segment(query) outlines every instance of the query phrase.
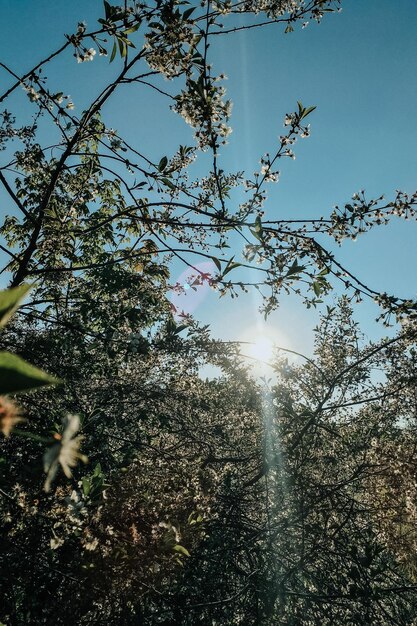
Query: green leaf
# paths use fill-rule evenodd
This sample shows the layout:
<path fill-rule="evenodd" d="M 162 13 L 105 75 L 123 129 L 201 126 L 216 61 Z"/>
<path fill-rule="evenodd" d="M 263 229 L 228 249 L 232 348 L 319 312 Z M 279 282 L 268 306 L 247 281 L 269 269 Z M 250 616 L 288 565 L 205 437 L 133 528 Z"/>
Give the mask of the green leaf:
<path fill-rule="evenodd" d="M 299 116 L 300 120 L 305 118 L 306 117 L 313 111 L 316 109 L 316 106 L 311 106 L 306 108 L 302 107 L 301 103 L 299 102 L 298 101 L 299 111 Z"/>
<path fill-rule="evenodd" d="M 187 20 L 195 10 L 195 7 L 191 7 L 193 8 L 190 8 L 185 11 L 184 12 L 182 18 L 183 16 L 183 20 Z"/>
<path fill-rule="evenodd" d="M 304 270 L 305 268 L 305 266 L 299 265 L 298 266 L 297 261 L 294 261 L 292 265 L 288 270 L 286 274 L 286 277 L 298 274 Z"/>
<path fill-rule="evenodd" d="M 258 232 L 262 232 L 262 222 L 260 217 L 258 214 L 255 219 L 254 230 Z"/>
<path fill-rule="evenodd" d="M 314 106 L 312 106 L 308 107 L 305 111 L 304 116 L 305 117 L 315 110 L 318 107 Z"/>
<path fill-rule="evenodd" d="M 115 58 L 117 51 L 117 45 L 115 40 L 109 62 L 111 63 Z"/>
<path fill-rule="evenodd" d="M 88 497 L 90 493 L 91 489 L 91 485 L 90 481 L 88 477 L 83 477 L 82 480 L 82 487 L 84 496 Z"/>
<path fill-rule="evenodd" d="M 120 37 L 117 38 L 117 39 L 119 47 L 119 50 L 121 58 L 124 58 L 127 54 L 127 49 L 126 42 Z"/>
<path fill-rule="evenodd" d="M 220 260 L 216 257 L 211 257 L 212 260 L 218 270 L 221 271 L 221 264 Z"/>
<path fill-rule="evenodd" d="M 7 322 L 18 307 L 22 300 L 31 288 L 31 285 L 24 284 L 17 287 L 6 290 L 0 292 L 0 328 L 4 327 Z"/>
<path fill-rule="evenodd" d="M 38 368 L 28 363 L 16 355 L 11 354 L 7 352 L 0 352 L 0 394 L 5 394 L 21 392 L 47 385 L 55 385 L 60 383 L 61 381 L 47 374 Z"/>
<path fill-rule="evenodd" d="M 183 546 L 179 544 L 176 544 L 173 548 L 173 550 L 188 557 L 190 557 L 190 554 L 187 549 Z"/>
<path fill-rule="evenodd" d="M 174 191 L 177 189 L 175 185 L 167 178 L 165 177 L 160 179 L 167 187 Z"/>
<path fill-rule="evenodd" d="M 38 435 L 35 433 L 20 430 L 19 428 L 14 428 L 13 431 L 13 435 L 14 435 L 28 439 L 36 442 L 49 444 L 50 442 L 50 437 L 46 437 Z"/>
<path fill-rule="evenodd" d="M 168 163 L 168 160 L 166 156 L 162 157 L 158 165 L 158 170 L 162 173 L 165 169 Z"/>
<path fill-rule="evenodd" d="M 251 234 L 252 234 L 257 240 L 262 242 L 262 231 L 257 231 L 251 228 L 250 229 Z"/>
<path fill-rule="evenodd" d="M 107 20 L 111 15 L 111 7 L 107 1 L 105 0 L 104 0 L 105 16 Z"/>
<path fill-rule="evenodd" d="M 321 292 L 322 292 L 322 288 L 319 282 L 314 282 L 312 283 L 312 287 L 314 291 L 314 292 L 317 297 L 320 296 Z"/>
<path fill-rule="evenodd" d="M 232 257 L 228 262 L 225 269 L 223 273 L 223 277 L 224 276 L 229 272 L 235 268 L 241 266 L 241 264 L 233 261 L 234 257 Z"/>
<path fill-rule="evenodd" d="M 263 235 L 263 230 L 261 218 L 258 215 L 255 220 L 255 222 L 253 228 L 250 228 L 250 231 L 254 237 L 260 241 L 262 241 Z"/>
<path fill-rule="evenodd" d="M 93 474 L 94 478 L 95 477 L 100 475 L 102 471 L 101 464 L 99 463 L 96 464 Z"/>
<path fill-rule="evenodd" d="M 316 276 L 319 277 L 323 277 L 329 274 L 330 271 L 328 267 L 325 267 L 324 269 L 320 271 L 320 273 Z"/>
<path fill-rule="evenodd" d="M 138 23 L 123 31 L 124 34 L 127 35 L 135 32 L 139 29 L 140 25 L 140 23 Z"/>

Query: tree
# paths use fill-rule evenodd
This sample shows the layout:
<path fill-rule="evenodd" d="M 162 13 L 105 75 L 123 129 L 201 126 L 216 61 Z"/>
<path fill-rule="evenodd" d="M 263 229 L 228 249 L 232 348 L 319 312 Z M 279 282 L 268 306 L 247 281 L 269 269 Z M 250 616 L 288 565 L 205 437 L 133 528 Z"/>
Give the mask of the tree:
<path fill-rule="evenodd" d="M 413 604 L 414 584 L 404 569 L 404 555 L 400 556 L 403 531 L 402 518 L 406 517 L 410 529 L 416 524 L 410 509 L 398 500 L 398 491 L 386 486 L 401 472 L 404 461 L 402 452 L 395 459 L 390 452 L 401 449 L 413 430 L 414 405 L 408 404 L 407 415 L 399 410 L 404 398 L 414 393 L 415 378 L 397 370 L 398 351 L 410 367 L 414 358 L 413 333 L 375 344 L 364 345 L 345 298 L 338 310 L 329 309 L 316 332 L 316 358 L 298 367 L 289 367 L 284 361 L 281 366 L 282 380 L 275 389 L 274 402 L 277 409 L 277 434 L 274 438 L 272 451 L 279 462 L 274 462 L 272 476 L 281 474 L 285 466 L 290 478 L 277 483 L 285 486 L 288 493 L 290 516 L 279 500 L 274 504 L 273 535 L 283 551 L 288 551 L 288 540 L 282 529 L 290 527 L 292 555 L 290 573 L 281 577 L 286 586 L 288 623 L 338 623 L 347 624 L 392 623 L 411 624 L 415 611 Z M 388 501 L 397 510 L 398 518 L 387 514 Z M 387 373 L 387 381 L 374 374 L 378 369 Z M 401 426 L 400 417 L 407 418 L 408 424 Z M 403 479 L 410 490 L 409 476 Z"/>
<path fill-rule="evenodd" d="M 416 309 L 413 302 L 370 289 L 348 271 L 321 242 L 320 233 L 338 242 L 385 223 L 393 215 L 414 217 L 416 197 L 398 192 L 393 201 L 369 200 L 362 193 L 327 217 L 299 222 L 289 219 L 270 221 L 265 214 L 266 184 L 276 180 L 278 161 L 292 156 L 295 140 L 308 135 L 306 119 L 315 109 L 298 103 L 296 111 L 285 116 L 285 131 L 273 153 L 262 156 L 262 168 L 251 180 L 239 172 L 226 173 L 221 165 L 219 150 L 228 136 L 231 105 L 225 98 L 222 75 L 212 76 L 209 47 L 220 37 L 270 21 L 285 25 L 288 33 L 301 20 L 321 20 L 325 13 L 338 9 L 339 0 L 282 1 L 274 2 L 210 2 L 197 9 L 181 2 L 127 3 L 122 7 L 104 3 L 105 15 L 99 18 L 97 28 L 89 31 L 82 21 L 60 48 L 20 77 L 3 63 L 2 67 L 12 82 L 0 98 L 3 103 L 23 88 L 32 107 L 20 122 L 6 108 L 2 114 L 2 144 L 8 147 L 0 174 L 0 181 L 11 202 L 11 210 L 1 230 L 8 246 L 2 248 L 9 260 L 4 269 L 12 274 L 12 287 L 25 280 L 38 281 L 34 299 L 43 319 L 55 319 L 54 308 L 64 292 L 81 307 L 77 285 L 103 271 L 112 292 L 121 288 L 122 274 L 139 282 L 140 273 L 159 272 L 162 283 L 168 279 L 167 260 L 175 260 L 195 269 L 194 283 L 207 282 L 222 293 L 249 288 L 237 271 L 239 266 L 258 267 L 258 276 L 254 281 L 263 294 L 266 313 L 277 307 L 281 291 L 301 293 L 309 304 L 316 304 L 329 289 L 333 278 L 358 297 L 369 296 L 381 303 L 382 316 L 403 315 Z M 124 87 L 144 86 L 155 92 L 195 130 L 195 146 L 180 146 L 170 155 L 146 155 L 104 122 L 103 107 Z M 98 62 L 97 56 L 110 54 L 112 77 L 80 115 L 73 114 L 73 104 L 63 86 L 50 86 L 44 74 L 48 65 L 66 59 L 71 50 L 79 63 Z M 245 264 L 228 255 L 227 240 L 232 231 L 243 241 Z M 244 184 L 247 200 L 235 208 L 232 191 Z M 213 270 L 207 273 L 195 267 L 199 258 L 213 260 Z M 199 157 L 207 171 L 203 175 L 194 177 L 191 165 Z M 234 16 L 247 16 L 247 22 L 237 27 Z M 44 146 L 41 141 L 46 125 L 52 126 Z M 209 165 L 201 152 L 210 154 Z M 170 286 L 181 291 L 181 285 Z"/>
<path fill-rule="evenodd" d="M 1 444 L 3 474 L 0 487 L 3 526 L 1 568 L 2 620 L 8 624 L 55 623 L 99 623 L 358 624 L 409 624 L 415 612 L 413 568 L 396 542 L 402 529 L 386 507 L 402 515 L 405 509 L 396 501 L 391 463 L 395 449 L 403 450 L 398 467 L 407 467 L 411 428 L 400 432 L 396 421 L 400 407 L 408 419 L 414 411 L 413 302 L 374 292 L 342 266 L 317 237 L 325 233 L 337 241 L 384 223 L 392 214 L 413 215 L 416 197 L 399 193 L 391 203 L 359 196 L 326 218 L 303 223 L 269 221 L 264 213 L 265 185 L 275 180 L 278 160 L 291 157 L 294 140 L 309 133 L 305 120 L 315 109 L 301 104 L 285 118 L 286 129 L 273 156 L 263 157 L 261 170 L 252 179 L 221 169 L 220 147 L 227 139 L 230 110 L 220 78 L 211 74 L 209 45 L 225 34 L 273 21 L 289 31 L 308 16 L 317 21 L 340 4 L 335 0 L 206 3 L 195 9 L 184 2 L 158 2 L 125 4 L 121 7 L 107 3 L 94 31 L 81 22 L 61 47 L 21 77 L 2 64 L 12 83 L 0 98 L 4 102 L 21 89 L 28 102 L 20 120 L 4 109 L 0 136 L 5 157 L 0 180 L 12 206 L 1 229 L 7 259 L 3 271 L 13 288 L 35 280 L 29 301 L 21 307 L 1 338 L 2 346 L 66 382 L 60 389 L 46 390 L 19 400 L 29 423 Z M 171 265 L 178 261 L 194 269 L 193 286 L 207 282 L 221 294 L 250 288 L 239 276 L 239 263 L 227 250 L 230 232 L 244 240 L 245 265 L 260 268 L 254 285 L 263 292 L 265 313 L 277 306 L 281 291 L 295 291 L 315 306 L 330 289 L 332 279 L 341 280 L 350 297 L 368 295 L 379 300 L 383 315 L 407 319 L 404 332 L 390 341 L 362 347 L 346 299 L 325 317 L 317 334 L 316 357 L 300 367 L 278 362 L 279 381 L 271 390 L 251 380 L 234 347 L 210 339 L 209 330 L 173 309 L 165 294 L 185 287 L 171 282 Z M 137 85 L 152 89 L 195 129 L 195 146 L 180 145 L 171 155 L 145 155 L 108 125 L 104 107 L 121 87 Z M 97 62 L 96 55 L 110 55 L 112 77 L 78 117 L 63 87 L 50 86 L 43 71 L 72 51 L 79 63 Z M 75 443 L 76 425 L 81 427 L 76 439 L 90 463 L 75 469 L 73 480 L 56 474 L 65 442 Z M 223 375 L 214 381 L 202 380 L 197 371 L 206 362 L 220 366 Z M 236 208 L 232 202 L 235 187 L 245 184 L 249 199 Z M 374 381 L 372 366 L 384 367 L 389 380 Z M 199 257 L 213 261 L 213 270 L 205 273 L 197 267 Z M 196 158 L 208 165 L 205 175 L 194 175 Z M 408 504 L 406 526 L 414 524 L 414 510 Z M 385 490 L 375 498 L 374 475 Z M 242 27 L 233 20 L 238 13 L 248 19 Z M 51 473 L 45 485 L 42 457 Z M 410 491 L 412 471 L 403 478 Z"/>
<path fill-rule="evenodd" d="M 413 563 L 406 550 L 414 539 L 415 514 L 409 494 L 414 485 L 410 446 L 415 426 L 415 398 L 414 353 L 409 334 L 374 345 L 364 345 L 345 299 L 339 309 L 329 310 L 317 330 L 316 355 L 301 365 L 292 365 L 281 357 L 275 364 L 280 379 L 272 388 L 256 383 L 223 347 L 212 343 L 198 331 L 189 340 L 174 336 L 175 350 L 170 345 L 147 358 L 132 359 L 113 374 L 110 390 L 107 376 L 81 374 L 77 397 L 69 385 L 66 398 L 54 394 L 37 402 L 52 414 L 71 409 L 81 413 L 90 467 L 79 470 L 79 484 L 57 479 L 55 492 L 40 496 L 40 472 L 27 463 L 40 454 L 35 441 L 15 458 L 2 506 L 6 524 L 1 547 L 8 567 L 2 573 L 5 623 L 64 622 L 66 613 L 81 623 L 193 623 L 197 620 L 249 624 L 410 624 L 415 612 Z M 224 379 L 204 381 L 196 375 L 196 361 L 204 346 L 204 354 L 216 352 L 225 369 Z M 99 367 L 108 371 L 116 358 L 103 355 Z M 384 367 L 388 380 L 374 380 L 375 367 Z M 395 496 L 402 487 L 407 495 L 404 503 Z M 86 362 L 82 353 L 79 366 Z"/>

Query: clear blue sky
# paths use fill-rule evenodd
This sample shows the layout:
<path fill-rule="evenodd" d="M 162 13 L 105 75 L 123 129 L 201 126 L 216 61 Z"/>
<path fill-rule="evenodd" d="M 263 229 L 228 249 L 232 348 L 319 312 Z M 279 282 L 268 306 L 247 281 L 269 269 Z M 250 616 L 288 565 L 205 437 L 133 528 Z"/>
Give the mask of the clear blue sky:
<path fill-rule="evenodd" d="M 365 188 L 370 198 L 384 193 L 389 198 L 398 188 L 412 193 L 417 187 L 417 39 L 416 35 L 417 7 L 415 0 L 363 0 L 359 2 L 347 0 L 341 14 L 328 15 L 319 26 L 312 23 L 305 29 L 284 36 L 282 27 L 271 26 L 217 39 L 211 47 L 216 72 L 226 72 L 228 94 L 234 102 L 232 121 L 233 132 L 228 147 L 222 150 L 223 169 L 254 171 L 259 168 L 259 157 L 266 151 L 273 152 L 285 113 L 294 110 L 297 100 L 318 107 L 311 117 L 311 137 L 295 146 L 296 160 L 281 163 L 281 183 L 270 187 L 267 211 L 270 219 L 310 217 L 329 213 L 333 205 L 347 202 L 355 191 Z M 101 13 L 102 1 L 67 0 L 2 0 L 1 57 L 19 73 L 63 43 L 63 33 L 75 31 L 77 21 L 85 20 L 92 26 Z M 415 267 L 417 258 L 414 222 L 397 222 L 388 227 L 369 233 L 355 243 L 345 244 L 338 254 L 370 286 L 402 296 L 416 297 Z M 174 150 L 178 143 L 190 143 L 191 132 L 180 118 L 166 111 L 167 105 L 143 90 L 122 91 L 104 110 L 105 121 L 125 136 L 129 135 L 156 159 Z M 194 315 L 211 326 L 218 337 L 238 339 L 246 328 L 256 323 L 256 303 L 251 295 L 234 302 L 208 293 L 199 299 Z M 99 89 L 110 73 L 117 71 L 103 58 L 78 66 L 69 54 L 65 63 L 47 71 L 57 88 L 72 95 L 78 111 Z M 278 330 L 290 347 L 307 352 L 311 345 L 311 330 L 318 316 L 304 310 L 301 301 L 284 299 L 282 308 L 267 323 Z M 386 333 L 371 323 L 377 312 L 371 303 L 358 307 L 358 316 L 366 332 L 374 338 Z M 9 83 L 4 74 L 0 74 L 0 85 Z"/>

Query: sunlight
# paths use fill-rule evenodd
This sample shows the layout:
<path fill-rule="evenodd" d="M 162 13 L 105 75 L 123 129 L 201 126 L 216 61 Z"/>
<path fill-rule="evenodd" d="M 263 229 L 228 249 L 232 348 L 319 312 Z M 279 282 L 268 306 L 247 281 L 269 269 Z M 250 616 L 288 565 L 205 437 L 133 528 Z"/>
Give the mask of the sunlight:
<path fill-rule="evenodd" d="M 262 374 L 266 373 L 266 371 L 271 372 L 271 366 L 273 359 L 275 346 L 282 346 L 288 343 L 283 334 L 274 329 L 268 328 L 263 325 L 259 325 L 249 328 L 245 331 L 240 338 L 241 344 L 241 354 L 247 357 L 252 361 L 253 369 Z"/>
<path fill-rule="evenodd" d="M 265 335 L 259 335 L 252 343 L 246 347 L 245 352 L 251 357 L 257 360 L 265 362 L 270 362 L 272 358 L 274 345 L 272 339 Z"/>

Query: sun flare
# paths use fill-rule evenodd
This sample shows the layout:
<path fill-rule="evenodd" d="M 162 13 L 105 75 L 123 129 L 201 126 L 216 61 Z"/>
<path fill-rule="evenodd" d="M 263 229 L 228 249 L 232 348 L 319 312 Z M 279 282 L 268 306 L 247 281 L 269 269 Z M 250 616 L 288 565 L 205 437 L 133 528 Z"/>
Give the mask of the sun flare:
<path fill-rule="evenodd" d="M 271 338 L 265 335 L 260 335 L 255 338 L 253 342 L 247 346 L 247 350 L 245 350 L 251 358 L 261 361 L 266 362 L 270 362 L 273 356 L 273 352 L 274 346 L 273 342 Z"/>
<path fill-rule="evenodd" d="M 266 366 L 268 369 L 274 359 L 275 348 L 286 344 L 285 337 L 276 329 L 267 328 L 262 325 L 249 328 L 241 335 L 241 354 L 249 358 L 253 363 L 253 367 L 257 369 L 261 368 L 263 371 Z"/>

